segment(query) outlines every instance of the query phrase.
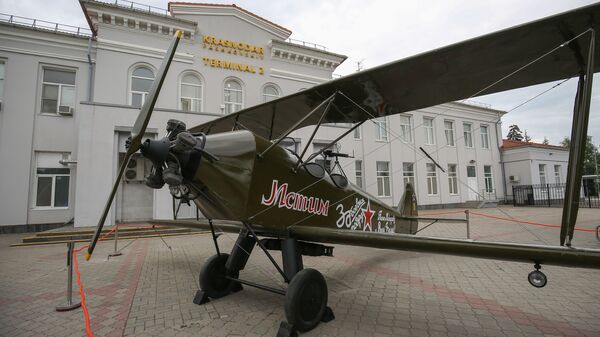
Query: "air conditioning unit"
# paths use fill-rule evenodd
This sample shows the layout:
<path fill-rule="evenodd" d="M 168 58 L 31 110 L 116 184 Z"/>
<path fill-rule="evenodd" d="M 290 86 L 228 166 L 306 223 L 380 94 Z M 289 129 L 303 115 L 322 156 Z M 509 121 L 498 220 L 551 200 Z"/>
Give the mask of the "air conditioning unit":
<path fill-rule="evenodd" d="M 124 180 L 128 182 L 136 182 L 143 181 L 145 177 L 144 176 L 145 170 L 144 159 L 137 157 L 135 157 L 130 159 L 124 174 Z"/>
<path fill-rule="evenodd" d="M 516 183 L 520 182 L 520 177 L 516 175 L 510 175 L 509 177 L 509 181 L 512 183 Z"/>
<path fill-rule="evenodd" d="M 74 110 L 73 107 L 61 105 L 60 107 L 59 105 L 59 109 L 58 113 L 61 115 L 66 115 L 70 116 L 73 115 Z"/>

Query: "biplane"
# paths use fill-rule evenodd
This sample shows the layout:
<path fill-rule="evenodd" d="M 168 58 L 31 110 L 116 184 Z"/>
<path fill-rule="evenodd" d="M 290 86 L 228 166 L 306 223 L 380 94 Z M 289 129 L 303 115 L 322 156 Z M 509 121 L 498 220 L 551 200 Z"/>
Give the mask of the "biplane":
<path fill-rule="evenodd" d="M 333 247 L 324 244 L 340 244 L 517 261 L 532 263 L 535 269 L 527 276 L 531 284 L 541 288 L 548 280 L 539 269 L 542 264 L 600 269 L 600 250 L 576 248 L 571 245 L 578 209 L 584 148 L 589 116 L 593 74 L 599 70 L 595 28 L 600 22 L 600 4 L 595 4 L 462 42 L 356 73 L 189 128 L 181 121 L 169 120 L 166 137 L 158 140 L 142 139 L 181 34 L 177 31 L 133 128 L 125 156 L 86 255 L 91 257 L 129 158 L 138 151 L 153 163 L 152 173 L 145 179 L 148 186 L 157 189 L 166 185 L 175 198 L 195 203 L 209 222 L 184 221 L 176 222 L 180 226 L 211 229 L 216 253 L 205 262 L 199 277 L 200 289 L 194 302 L 201 303 L 239 291 L 245 285 L 284 295 L 286 322 L 282 322 L 278 335 L 285 336 L 311 330 L 321 322 L 333 319 L 333 312 L 327 305 L 328 294 L 326 280 L 318 270 L 304 267 L 302 256 L 332 256 Z M 391 207 L 350 183 L 341 170 L 327 170 L 313 159 L 322 154 L 337 158 L 344 155 L 327 148 L 307 156 L 307 149 L 319 127 L 327 123 L 352 123 L 352 127 L 330 143 L 335 143 L 367 120 L 472 97 L 564 79 L 572 77 L 579 79 L 575 100 L 567 183 L 559 246 L 526 245 L 415 236 L 419 220 L 416 197 L 409 183 L 398 208 Z M 287 285 L 285 291 L 239 278 L 255 246 L 264 252 Z M 308 143 L 298 154 L 282 147 L 282 142 L 292 131 L 307 127 L 314 129 Z M 219 228 L 239 235 L 230 253 L 220 252 L 213 220 L 233 221 Z M 281 267 L 269 251 L 281 251 Z"/>

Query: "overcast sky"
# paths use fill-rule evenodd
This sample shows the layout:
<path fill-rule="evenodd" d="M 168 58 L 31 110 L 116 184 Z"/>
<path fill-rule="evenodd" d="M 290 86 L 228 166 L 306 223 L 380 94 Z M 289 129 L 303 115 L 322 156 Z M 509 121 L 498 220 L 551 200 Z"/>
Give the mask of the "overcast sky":
<path fill-rule="evenodd" d="M 330 51 L 346 55 L 348 59 L 334 73 L 342 75 L 355 71 L 359 60 L 367 68 L 460 41 L 592 3 L 595 1 L 572 0 L 566 1 L 501 0 L 497 1 L 460 0 L 380 1 L 348 0 L 326 1 L 240 0 L 233 3 L 293 31 L 292 38 L 325 45 Z M 506 136 L 508 125 L 517 124 L 535 140 L 540 141 L 546 136 L 552 143 L 558 143 L 565 135 L 569 137 L 576 80 L 572 79 L 529 103 L 507 114 L 503 119 L 503 135 Z M 74 0 L 0 0 L 0 12 L 83 27 L 87 25 L 78 2 Z M 473 99 L 475 101 L 486 103 L 497 109 L 508 111 L 534 96 L 551 87 L 556 83 L 542 85 Z M 588 132 L 596 146 L 600 143 L 600 85 L 596 78 Z M 137 0 L 142 3 L 167 9 L 167 0 Z M 197 2 L 212 2 L 204 0 Z"/>

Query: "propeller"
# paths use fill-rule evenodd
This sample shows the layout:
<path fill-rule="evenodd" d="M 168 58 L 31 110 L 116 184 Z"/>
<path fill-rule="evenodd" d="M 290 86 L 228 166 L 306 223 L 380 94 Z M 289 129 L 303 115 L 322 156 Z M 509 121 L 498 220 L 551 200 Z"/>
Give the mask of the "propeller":
<path fill-rule="evenodd" d="M 167 72 L 175 53 L 177 46 L 182 35 L 182 31 L 177 31 L 174 36 L 156 77 L 150 89 L 148 97 L 145 101 L 136 120 L 132 130 L 125 157 L 119 168 L 117 176 L 107 200 L 102 214 L 100 218 L 94 235 L 89 245 L 85 256 L 86 260 L 90 259 L 97 242 L 99 238 L 105 221 L 123 174 L 132 155 L 140 149 L 142 143 L 142 139 L 148 124 L 161 88 L 166 76 Z"/>

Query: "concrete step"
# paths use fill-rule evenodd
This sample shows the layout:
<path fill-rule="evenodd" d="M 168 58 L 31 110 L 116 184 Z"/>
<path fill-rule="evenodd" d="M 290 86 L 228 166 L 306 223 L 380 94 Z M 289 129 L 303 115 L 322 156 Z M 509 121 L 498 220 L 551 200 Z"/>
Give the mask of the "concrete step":
<path fill-rule="evenodd" d="M 29 245 L 55 243 L 63 243 L 71 241 L 76 242 L 83 242 L 88 241 L 92 238 L 95 231 L 91 229 L 74 229 L 65 231 L 66 230 L 39 232 L 34 234 L 36 235 L 24 237 L 21 245 Z M 187 228 L 163 226 L 157 226 L 154 228 L 148 225 L 138 227 L 119 227 L 118 232 L 119 239 L 136 238 L 163 236 L 183 235 L 201 233 L 206 231 Z M 114 239 L 115 232 L 111 232 L 112 228 L 108 228 L 101 231 L 101 237 L 106 235 L 105 240 Z"/>

